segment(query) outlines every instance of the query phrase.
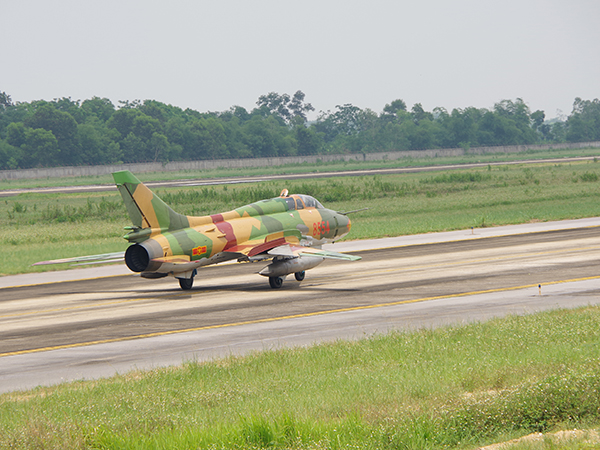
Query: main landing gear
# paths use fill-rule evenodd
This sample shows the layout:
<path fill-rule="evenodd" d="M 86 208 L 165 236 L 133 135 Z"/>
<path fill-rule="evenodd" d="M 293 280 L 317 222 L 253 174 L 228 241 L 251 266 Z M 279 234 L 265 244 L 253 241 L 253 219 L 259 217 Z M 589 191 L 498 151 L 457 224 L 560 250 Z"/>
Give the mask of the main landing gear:
<path fill-rule="evenodd" d="M 192 289 L 193 285 L 194 278 L 197 274 L 197 270 L 195 269 L 190 272 L 184 273 L 181 274 L 181 278 L 178 277 L 179 283 L 182 290 L 188 290 Z M 190 277 L 188 279 L 186 275 Z"/>
<path fill-rule="evenodd" d="M 274 289 L 278 289 L 282 287 L 284 279 L 284 277 L 276 276 L 272 276 L 274 277 L 269 277 L 269 281 L 270 287 Z M 294 273 L 294 276 L 297 281 L 303 281 L 305 277 L 305 271 L 300 271 L 302 272 L 298 272 Z"/>
<path fill-rule="evenodd" d="M 193 278 L 179 278 L 179 283 L 182 290 L 189 290 L 192 288 L 193 284 Z"/>

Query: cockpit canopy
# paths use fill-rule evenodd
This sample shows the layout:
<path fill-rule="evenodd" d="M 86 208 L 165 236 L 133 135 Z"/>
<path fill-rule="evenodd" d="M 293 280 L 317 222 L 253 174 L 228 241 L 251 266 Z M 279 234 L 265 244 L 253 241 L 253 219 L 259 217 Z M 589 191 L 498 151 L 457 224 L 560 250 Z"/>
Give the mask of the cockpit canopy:
<path fill-rule="evenodd" d="M 286 197 L 285 200 L 288 205 L 289 210 L 298 210 L 313 207 L 319 209 L 324 209 L 324 206 L 317 200 L 311 196 L 300 194 L 297 194 Z"/>

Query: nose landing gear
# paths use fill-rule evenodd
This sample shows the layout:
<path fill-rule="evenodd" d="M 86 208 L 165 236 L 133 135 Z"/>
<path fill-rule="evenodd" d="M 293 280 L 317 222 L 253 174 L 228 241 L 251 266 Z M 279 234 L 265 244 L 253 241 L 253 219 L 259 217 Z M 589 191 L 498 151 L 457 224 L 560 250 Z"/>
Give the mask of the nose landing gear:
<path fill-rule="evenodd" d="M 281 288 L 281 287 L 283 283 L 283 277 L 275 276 L 277 277 L 269 277 L 269 283 L 271 288 L 276 289 Z"/>

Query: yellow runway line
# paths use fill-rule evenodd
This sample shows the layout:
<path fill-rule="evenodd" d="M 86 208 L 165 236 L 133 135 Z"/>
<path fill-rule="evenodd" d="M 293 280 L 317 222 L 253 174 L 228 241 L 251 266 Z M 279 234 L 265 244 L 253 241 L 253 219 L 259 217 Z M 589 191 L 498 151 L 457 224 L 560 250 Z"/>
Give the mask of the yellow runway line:
<path fill-rule="evenodd" d="M 408 304 L 428 301 L 469 296 L 473 295 L 495 293 L 538 287 L 538 283 L 526 285 L 476 291 L 454 294 L 429 297 L 369 305 L 345 308 L 316 312 L 299 314 L 246 321 L 184 329 L 159 332 L 109 339 L 62 345 L 26 350 L 3 353 L 0 353 L 0 357 L 14 356 L 56 350 L 74 348 L 99 344 L 114 343 L 147 338 L 164 336 L 183 333 L 253 324 L 266 323 L 288 319 L 303 318 L 335 313 L 356 311 Z M 553 285 L 566 283 L 600 279 L 600 276 L 582 278 L 549 282 L 544 283 L 544 285 Z"/>

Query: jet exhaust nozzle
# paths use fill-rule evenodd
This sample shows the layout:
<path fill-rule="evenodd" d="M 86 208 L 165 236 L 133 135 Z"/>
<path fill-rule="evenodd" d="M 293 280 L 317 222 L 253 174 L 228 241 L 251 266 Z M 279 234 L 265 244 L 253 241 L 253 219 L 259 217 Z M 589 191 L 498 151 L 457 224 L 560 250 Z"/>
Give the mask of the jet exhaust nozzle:
<path fill-rule="evenodd" d="M 125 262 L 127 266 L 131 271 L 136 272 L 143 272 L 148 266 L 150 261 L 150 257 L 147 250 L 143 246 L 138 244 L 134 244 L 127 248 L 125 255 Z"/>
<path fill-rule="evenodd" d="M 158 270 L 161 265 L 151 260 L 154 258 L 162 256 L 160 246 L 150 239 L 141 244 L 134 244 L 128 247 L 125 253 L 125 263 L 130 270 L 134 272 L 150 272 Z"/>
<path fill-rule="evenodd" d="M 261 270 L 259 274 L 266 277 L 282 277 L 289 274 L 300 272 L 311 269 L 315 267 L 324 261 L 324 258 L 315 256 L 302 256 L 300 257 L 277 261 L 273 262 Z"/>

